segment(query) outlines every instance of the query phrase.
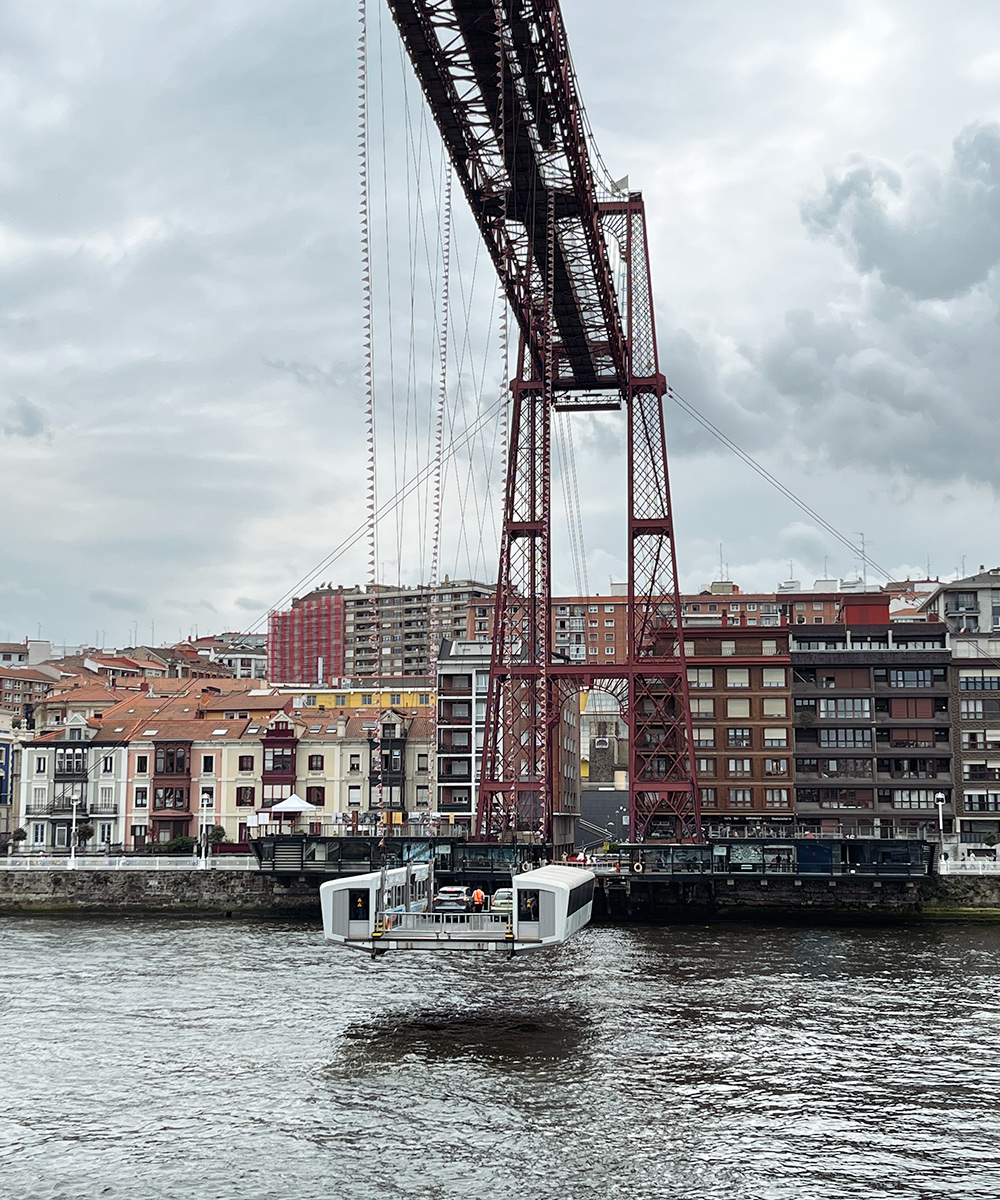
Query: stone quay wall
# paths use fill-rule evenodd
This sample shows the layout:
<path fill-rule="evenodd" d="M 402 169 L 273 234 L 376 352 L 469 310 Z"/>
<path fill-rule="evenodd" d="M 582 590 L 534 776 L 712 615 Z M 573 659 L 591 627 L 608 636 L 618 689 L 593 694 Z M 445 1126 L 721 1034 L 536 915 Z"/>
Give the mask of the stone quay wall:
<path fill-rule="evenodd" d="M 0 914 L 31 913 L 156 914 L 190 916 L 320 917 L 318 884 L 295 877 L 286 880 L 254 871 L 181 869 L 161 870 L 124 869 L 114 870 L 0 869 Z"/>
<path fill-rule="evenodd" d="M 1000 874 L 970 877 L 938 876 L 874 880 L 863 876 L 807 876 L 655 878 L 616 877 L 599 879 L 594 908 L 594 918 L 619 922 L 685 919 L 828 920 L 850 919 L 1000 921 Z M 283 878 L 254 871 L 177 869 L 159 871 L 136 869 L 110 870 L 0 869 L 0 915 L 76 913 L 319 919 L 318 880 L 303 876 Z"/>

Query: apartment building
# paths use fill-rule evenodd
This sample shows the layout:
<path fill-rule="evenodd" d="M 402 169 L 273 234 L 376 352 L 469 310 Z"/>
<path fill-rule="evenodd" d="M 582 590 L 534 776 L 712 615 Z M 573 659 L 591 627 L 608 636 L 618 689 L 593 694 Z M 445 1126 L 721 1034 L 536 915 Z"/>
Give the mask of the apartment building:
<path fill-rule="evenodd" d="M 685 649 L 692 716 L 695 764 L 704 823 L 711 832 L 742 831 L 767 823 L 791 822 L 795 806 L 792 786 L 791 677 L 787 627 L 760 629 L 741 622 L 741 614 L 726 612 L 720 627 L 685 628 Z"/>
<path fill-rule="evenodd" d="M 973 842 L 1000 837 L 1000 568 L 985 569 L 982 565 L 976 574 L 938 586 L 924 599 L 922 609 L 936 617 L 949 631 L 952 652 L 950 688 L 955 769 L 955 816 L 962 841 Z"/>
<path fill-rule="evenodd" d="M 490 649 L 474 639 L 444 640 L 438 659 L 437 696 L 437 811 L 459 827 L 471 828 L 478 802 L 489 681 Z M 567 848 L 572 846 L 574 823 L 580 812 L 580 697 L 574 696 L 566 701 L 561 712 L 555 737 L 557 793 L 554 799 L 553 831 L 556 844 Z"/>
<path fill-rule="evenodd" d="M 410 588 L 371 584 L 365 590 L 324 587 L 293 601 L 290 610 L 272 613 L 269 619 L 268 679 L 281 684 L 335 686 L 357 679 L 430 677 L 434 655 L 441 638 L 460 636 L 466 631 L 468 606 L 492 598 L 493 585 L 471 580 L 452 581 L 447 578 L 435 587 L 424 585 Z"/>
<path fill-rule="evenodd" d="M 938 622 L 890 623 L 887 598 L 866 597 L 863 603 L 844 603 L 841 623 L 806 630 L 790 629 L 794 703 L 796 812 L 800 827 L 865 836 L 934 837 L 953 828 L 952 723 L 955 715 L 949 679 L 950 652 L 946 627 Z"/>
<path fill-rule="evenodd" d="M 197 838 L 213 826 L 222 826 L 229 842 L 246 842 L 250 813 L 264 812 L 294 792 L 316 806 L 316 824 L 354 814 L 366 822 L 388 809 L 400 822 L 408 812 L 431 812 L 432 732 L 429 718 L 376 709 L 332 717 L 321 710 L 276 711 L 273 703 L 258 710 L 233 708 L 221 715 L 178 698 L 167 702 L 125 700 L 98 719 L 69 715 L 65 725 L 33 739 L 25 748 L 21 787 L 22 822 L 29 832 L 28 848 L 41 853 L 68 849 L 74 825 L 92 824 L 95 832 L 90 848 L 116 847 L 130 852 L 185 836 Z"/>
<path fill-rule="evenodd" d="M 29 728 L 33 726 L 36 705 L 49 693 L 55 682 L 57 674 L 21 666 L 13 667 L 0 666 L 0 711 L 8 713 L 15 723 L 14 727 Z"/>

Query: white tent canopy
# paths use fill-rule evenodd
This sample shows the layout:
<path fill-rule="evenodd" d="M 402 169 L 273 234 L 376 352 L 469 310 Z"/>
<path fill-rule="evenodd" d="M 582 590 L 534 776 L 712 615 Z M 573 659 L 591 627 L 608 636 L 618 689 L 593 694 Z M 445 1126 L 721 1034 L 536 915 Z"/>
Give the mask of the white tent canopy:
<path fill-rule="evenodd" d="M 290 797 L 270 807 L 269 812 L 274 813 L 292 813 L 311 812 L 316 810 L 317 806 L 310 803 L 293 793 Z"/>

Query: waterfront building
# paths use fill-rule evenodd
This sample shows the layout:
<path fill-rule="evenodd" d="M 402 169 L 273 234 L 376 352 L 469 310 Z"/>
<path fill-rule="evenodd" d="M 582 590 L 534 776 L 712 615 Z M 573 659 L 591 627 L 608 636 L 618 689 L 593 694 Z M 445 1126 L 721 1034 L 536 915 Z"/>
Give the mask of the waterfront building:
<path fill-rule="evenodd" d="M 951 677 L 952 724 L 956 765 L 956 817 L 962 841 L 973 842 L 1000 839 L 1000 568 L 985 569 L 982 565 L 977 573 L 936 587 L 924 600 L 922 607 L 949 628 L 952 648 Z"/>
<path fill-rule="evenodd" d="M 934 838 L 953 829 L 952 723 L 954 715 L 950 696 L 948 631 L 942 622 L 889 622 L 889 597 L 868 595 L 844 598 L 840 623 L 790 631 L 793 674 L 795 754 L 795 809 L 800 830 L 879 837 Z"/>
<path fill-rule="evenodd" d="M 754 614 L 722 612 L 717 626 L 685 627 L 685 644 L 694 741 L 693 749 L 704 823 L 709 833 L 716 836 L 790 824 L 794 814 L 792 782 L 791 682 L 788 626 L 762 627 L 747 624 Z"/>

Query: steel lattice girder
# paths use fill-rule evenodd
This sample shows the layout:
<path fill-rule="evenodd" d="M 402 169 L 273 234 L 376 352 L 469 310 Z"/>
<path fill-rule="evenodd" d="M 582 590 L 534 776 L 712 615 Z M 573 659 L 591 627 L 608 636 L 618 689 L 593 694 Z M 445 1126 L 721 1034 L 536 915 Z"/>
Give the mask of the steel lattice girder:
<path fill-rule="evenodd" d="M 628 426 L 628 661 L 621 673 L 610 672 L 627 691 L 633 828 L 642 837 L 668 816 L 681 836 L 701 836 L 668 481 L 662 400 L 667 386 L 658 366 L 644 205 L 637 192 L 621 199 L 600 200 L 586 142 L 583 117 L 558 0 L 387 0 L 519 326 L 522 343 L 514 399 L 477 832 L 480 837 L 503 838 L 519 830 L 535 830 L 547 841 L 552 829 L 554 741 L 565 688 L 594 676 L 590 671 L 567 672 L 554 656 L 549 626 L 551 605 L 550 420 L 557 398 L 567 393 L 617 391 L 626 405 Z M 616 294 L 609 244 L 615 246 L 627 278 L 622 295 Z"/>
<path fill-rule="evenodd" d="M 518 323 L 539 377 L 545 357 L 541 343 L 539 299 L 550 271 L 555 282 L 552 310 L 556 328 L 552 376 L 559 391 L 585 390 L 618 385 L 626 374 L 627 351 L 609 254 L 598 209 L 597 193 L 561 12 L 555 0 L 387 0 Z M 549 212 L 555 216 L 555 239 L 549 239 Z"/>

